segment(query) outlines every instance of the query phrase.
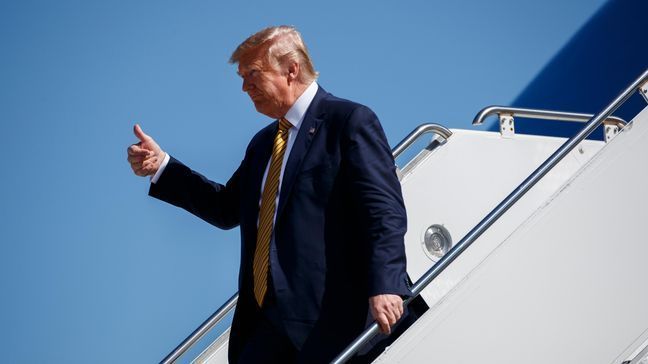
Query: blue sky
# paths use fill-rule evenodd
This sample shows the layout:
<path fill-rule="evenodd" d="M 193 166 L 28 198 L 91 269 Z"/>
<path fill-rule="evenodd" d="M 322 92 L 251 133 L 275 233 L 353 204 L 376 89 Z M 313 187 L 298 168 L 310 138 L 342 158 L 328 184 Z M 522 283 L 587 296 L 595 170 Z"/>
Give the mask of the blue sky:
<path fill-rule="evenodd" d="M 0 155 L 4 156 L 0 176 L 0 289 L 0 319 L 4 363 L 138 363 L 157 362 L 236 290 L 239 253 L 238 229 L 222 232 L 182 211 L 146 196 L 148 181 L 133 175 L 126 161 L 126 147 L 135 141 L 131 126 L 137 121 L 166 151 L 215 180 L 225 182 L 238 165 L 251 136 L 270 120 L 256 113 L 242 88 L 234 66 L 226 64 L 231 52 L 248 35 L 268 25 L 291 24 L 300 28 L 321 75 L 320 84 L 334 94 L 369 105 L 378 114 L 392 146 L 422 122 L 436 122 L 452 128 L 471 128 L 470 121 L 479 108 L 492 104 L 509 104 L 605 0 L 488 1 L 406 1 L 402 2 L 350 1 L 305 2 L 127 1 L 0 1 Z"/>

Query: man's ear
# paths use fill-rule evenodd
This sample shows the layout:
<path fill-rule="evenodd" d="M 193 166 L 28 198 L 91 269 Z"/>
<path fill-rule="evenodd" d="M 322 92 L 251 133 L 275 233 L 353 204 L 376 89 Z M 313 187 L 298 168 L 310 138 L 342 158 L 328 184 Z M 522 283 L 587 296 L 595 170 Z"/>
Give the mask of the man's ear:
<path fill-rule="evenodd" d="M 291 62 L 288 67 L 288 80 L 291 82 L 298 80 L 300 69 L 299 63 L 295 62 Z"/>

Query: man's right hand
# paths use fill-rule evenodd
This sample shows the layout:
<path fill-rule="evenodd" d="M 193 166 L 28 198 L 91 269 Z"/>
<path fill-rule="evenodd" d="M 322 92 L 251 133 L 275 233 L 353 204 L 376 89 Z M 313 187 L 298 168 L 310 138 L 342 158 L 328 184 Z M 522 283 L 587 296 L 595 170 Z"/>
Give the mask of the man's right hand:
<path fill-rule="evenodd" d="M 128 147 L 127 152 L 128 156 L 127 159 L 136 175 L 141 176 L 147 176 L 154 175 L 159 168 L 166 155 L 166 154 L 151 137 L 144 133 L 137 123 L 134 127 L 134 135 L 141 141 Z"/>

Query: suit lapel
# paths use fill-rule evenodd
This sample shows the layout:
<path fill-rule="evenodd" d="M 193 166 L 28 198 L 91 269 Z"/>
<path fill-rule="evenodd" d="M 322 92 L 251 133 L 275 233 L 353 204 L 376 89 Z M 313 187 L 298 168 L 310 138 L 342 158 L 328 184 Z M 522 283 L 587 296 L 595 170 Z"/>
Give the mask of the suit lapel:
<path fill-rule="evenodd" d="M 246 193 L 247 203 L 245 204 L 251 208 L 246 210 L 246 217 L 248 220 L 248 226 L 254 227 L 255 233 L 258 218 L 262 179 L 272 152 L 272 148 L 274 137 L 276 133 L 278 121 L 276 121 L 266 128 L 264 135 L 260 137 L 257 145 L 253 146 L 252 150 L 254 151 L 250 159 L 249 170 L 249 189 Z"/>
<path fill-rule="evenodd" d="M 325 111 L 320 108 L 320 101 L 328 94 L 320 86 L 305 115 L 294 143 L 284 170 L 277 213 L 276 221 L 278 221 L 285 206 L 288 200 L 297 175 L 305 155 L 307 154 L 313 138 L 319 130 L 319 126 L 325 115 Z"/>

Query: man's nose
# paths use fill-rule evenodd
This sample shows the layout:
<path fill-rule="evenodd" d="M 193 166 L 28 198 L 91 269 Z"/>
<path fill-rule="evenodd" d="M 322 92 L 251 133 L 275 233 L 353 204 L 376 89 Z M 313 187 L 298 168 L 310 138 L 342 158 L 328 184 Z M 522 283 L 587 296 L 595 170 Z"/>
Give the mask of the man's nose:
<path fill-rule="evenodd" d="M 243 92 L 247 92 L 250 91 L 253 87 L 252 83 L 251 83 L 247 80 L 244 77 L 242 84 L 242 90 Z"/>

